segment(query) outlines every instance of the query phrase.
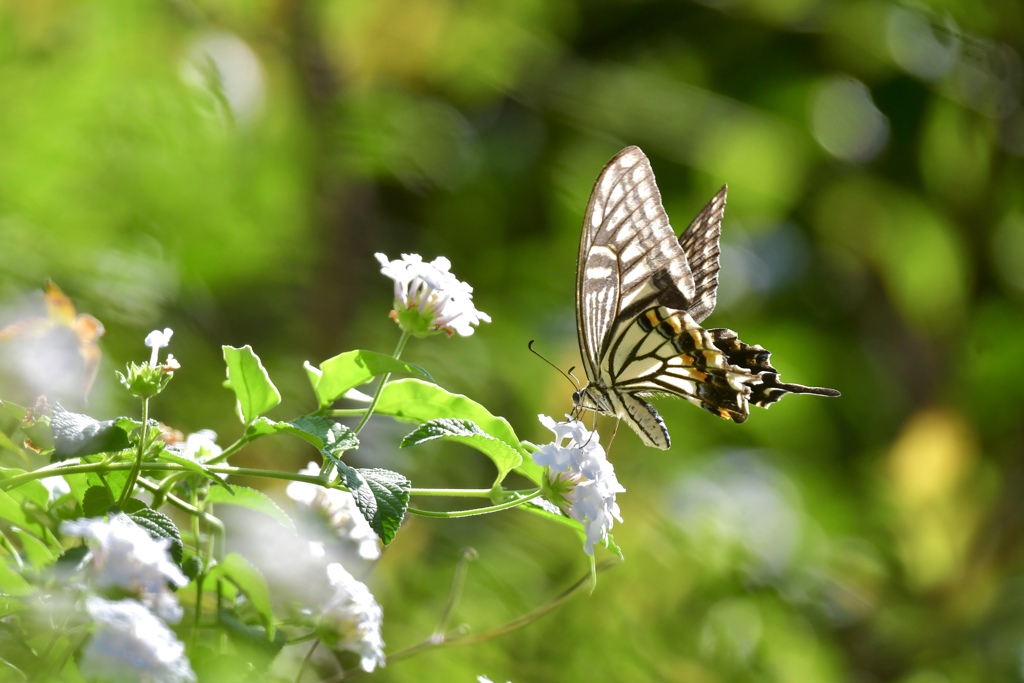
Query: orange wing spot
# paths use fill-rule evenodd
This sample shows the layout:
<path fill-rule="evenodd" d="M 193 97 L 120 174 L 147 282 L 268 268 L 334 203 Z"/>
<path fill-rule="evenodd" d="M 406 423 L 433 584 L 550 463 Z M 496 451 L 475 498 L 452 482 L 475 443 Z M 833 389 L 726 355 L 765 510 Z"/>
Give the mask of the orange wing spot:
<path fill-rule="evenodd" d="M 698 382 L 706 382 L 708 374 L 694 368 L 686 368 L 685 373 L 687 377 L 694 380 Z"/>
<path fill-rule="evenodd" d="M 656 310 L 652 309 L 646 312 L 646 316 L 651 326 L 654 327 L 658 326 L 660 322 Z"/>
<path fill-rule="evenodd" d="M 664 321 L 671 327 L 673 336 L 677 336 L 681 334 L 683 328 L 678 315 L 672 315 Z"/>

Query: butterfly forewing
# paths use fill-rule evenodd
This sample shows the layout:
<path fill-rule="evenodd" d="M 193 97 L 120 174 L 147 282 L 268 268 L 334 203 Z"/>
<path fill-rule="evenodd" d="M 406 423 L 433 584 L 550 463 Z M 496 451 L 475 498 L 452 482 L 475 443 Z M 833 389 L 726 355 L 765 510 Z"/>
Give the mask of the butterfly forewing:
<path fill-rule="evenodd" d="M 615 327 L 622 322 L 621 312 L 630 307 L 641 310 L 660 297 L 683 305 L 694 297 L 695 287 L 684 253 L 670 225 L 648 160 L 639 148 L 630 147 L 623 150 L 606 165 L 595 184 L 588 206 L 580 246 L 577 276 L 577 315 L 580 346 L 584 356 L 588 376 L 592 381 L 600 375 L 598 360 L 608 351 L 608 345 L 616 335 Z M 657 287 L 652 281 L 660 277 Z"/>
<path fill-rule="evenodd" d="M 687 258 L 695 284 L 695 295 L 686 312 L 699 324 L 716 308 L 720 249 L 719 243 L 721 223 L 723 218 L 727 192 L 727 186 L 723 186 L 701 211 L 679 238 L 680 243 Z"/>

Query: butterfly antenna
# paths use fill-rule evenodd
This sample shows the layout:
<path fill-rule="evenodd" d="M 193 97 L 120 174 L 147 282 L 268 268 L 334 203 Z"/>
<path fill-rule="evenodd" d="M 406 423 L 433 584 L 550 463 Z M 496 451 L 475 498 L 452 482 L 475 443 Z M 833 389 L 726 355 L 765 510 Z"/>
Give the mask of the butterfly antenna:
<path fill-rule="evenodd" d="M 572 374 L 576 366 L 571 366 L 567 373 L 571 379 L 577 391 L 579 391 L 581 387 L 581 382 Z"/>
<path fill-rule="evenodd" d="M 557 371 L 573 384 L 576 390 L 580 391 L 580 386 L 579 382 L 571 373 L 574 368 L 570 368 L 569 373 L 564 372 L 557 366 L 533 348 L 535 340 L 530 340 L 528 344 L 528 349 L 535 355 Z"/>

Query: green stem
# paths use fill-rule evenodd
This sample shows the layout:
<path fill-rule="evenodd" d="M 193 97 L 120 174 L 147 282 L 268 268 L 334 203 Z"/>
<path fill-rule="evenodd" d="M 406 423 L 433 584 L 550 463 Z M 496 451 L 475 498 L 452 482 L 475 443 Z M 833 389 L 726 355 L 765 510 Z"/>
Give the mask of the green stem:
<path fill-rule="evenodd" d="M 317 648 L 320 642 L 319 639 L 313 641 L 311 646 L 302 660 L 296 674 L 294 681 L 296 683 L 300 683 L 301 680 L 307 666 L 313 654 Z"/>
<path fill-rule="evenodd" d="M 433 497 L 463 497 L 490 498 L 494 492 L 492 489 L 450 489 L 446 488 L 440 489 L 430 489 L 412 488 L 410 491 L 410 496 Z"/>
<path fill-rule="evenodd" d="M 499 504 L 474 509 L 446 512 L 424 510 L 410 507 L 406 511 L 411 514 L 415 514 L 426 517 L 446 519 L 452 519 L 468 517 L 492 513 L 516 507 L 528 501 L 541 495 L 542 491 L 540 488 L 530 493 Z"/>
<path fill-rule="evenodd" d="M 443 639 L 448 631 L 449 624 L 461 598 L 468 573 L 469 563 L 478 558 L 475 550 L 471 548 L 464 548 L 461 554 L 454 573 L 447 602 L 443 609 L 437 626 L 434 631 L 432 638 L 437 639 Z"/>
<path fill-rule="evenodd" d="M 138 478 L 147 443 L 149 426 L 148 422 L 149 404 L 149 398 L 144 398 L 142 412 L 142 425 L 137 454 L 134 466 L 130 472 L 128 479 L 122 491 L 117 505 L 122 508 L 130 498 L 136 482 Z"/>
<path fill-rule="evenodd" d="M 193 621 L 193 627 L 190 636 L 191 651 L 195 651 L 202 613 L 203 587 L 203 575 L 208 567 L 208 561 L 202 557 L 201 540 L 201 529 L 199 523 L 199 515 L 191 515 L 192 525 L 194 552 L 203 562 L 201 570 L 196 582 L 196 594 Z M 198 509 L 197 492 L 193 489 L 190 504 Z M 159 491 L 164 491 L 162 484 Z"/>
<path fill-rule="evenodd" d="M 230 445 L 223 449 L 220 454 L 206 461 L 206 464 L 216 464 L 225 461 L 255 438 L 244 434 Z"/>
<path fill-rule="evenodd" d="M 109 463 L 81 463 L 68 465 L 74 458 L 0 481 L 0 491 L 10 490 L 26 482 L 50 476 L 94 472 L 99 474 L 134 469 L 137 463 L 131 462 Z M 292 481 L 297 481 L 324 486 L 326 481 L 318 475 L 312 475 L 272 470 L 219 465 L 205 467 L 211 473 L 270 478 Z M 162 471 L 190 472 L 193 471 L 180 464 L 157 460 L 143 463 L 139 467 L 140 472 L 149 471 Z"/>
<path fill-rule="evenodd" d="M 461 633 L 455 636 L 431 636 L 421 642 L 389 655 L 387 659 L 389 664 L 415 655 L 421 652 L 449 645 L 466 645 L 488 641 L 524 627 L 554 611 L 582 589 L 589 586 L 591 582 L 591 572 L 589 569 L 586 574 L 567 589 L 547 603 L 518 618 L 492 629 L 478 633 Z M 361 674 L 361 670 L 356 670 L 327 679 L 323 683 L 330 683 Z M 616 558 L 603 561 L 597 566 L 596 571 L 603 571 L 621 562 Z"/>
<path fill-rule="evenodd" d="M 382 378 L 375 391 L 370 403 L 358 424 L 353 431 L 357 436 L 361 430 L 372 415 L 382 393 L 384 387 L 390 378 L 391 373 L 386 373 Z M 407 332 L 403 331 L 401 336 L 392 355 L 395 360 L 399 359 L 410 336 Z"/>

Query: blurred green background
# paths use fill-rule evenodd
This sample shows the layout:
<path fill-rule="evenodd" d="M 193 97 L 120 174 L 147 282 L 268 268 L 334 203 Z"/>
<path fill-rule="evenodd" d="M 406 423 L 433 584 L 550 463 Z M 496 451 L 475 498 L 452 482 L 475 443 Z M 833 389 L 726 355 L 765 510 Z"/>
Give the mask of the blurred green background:
<path fill-rule="evenodd" d="M 446 255 L 493 321 L 470 338 L 416 340 L 404 357 L 427 367 L 440 383 L 508 417 L 523 439 L 548 440 L 536 414 L 562 415 L 571 408 L 569 384 L 526 351 L 528 339 L 562 368 L 578 364 L 573 305 L 576 253 L 585 203 L 598 170 L 619 148 L 636 143 L 649 154 L 676 231 L 681 231 L 721 184 L 729 183 L 718 308 L 708 321 L 770 349 L 786 381 L 839 388 L 842 399 L 789 398 L 737 427 L 680 401 L 655 400 L 673 435 L 670 453 L 644 449 L 634 434 L 621 428 L 610 454 L 627 493 L 618 496 L 625 522 L 613 531 L 627 561 L 601 576 L 597 590 L 525 629 L 479 646 L 446 648 L 393 663 L 375 677 L 385 681 L 605 681 L 772 681 L 946 683 L 1024 678 L 1024 439 L 1022 366 L 1024 279 L 1024 4 L 1016 0 L 849 0 L 572 1 L 568 0 L 125 0 L 0 2 L 0 326 L 43 310 L 39 290 L 47 276 L 107 327 L 99 376 L 87 408 L 68 387 L 40 387 L 8 347 L 0 347 L 1 396 L 26 403 L 40 389 L 102 419 L 137 411 L 112 376 L 126 361 L 146 359 L 145 332 L 171 326 L 181 370 L 153 407 L 156 418 L 186 433 L 212 427 L 227 444 L 240 432 L 222 377 L 221 344 L 252 344 L 285 397 L 275 417 L 290 418 L 316 407 L 301 366 L 355 347 L 391 352 L 398 330 L 387 318 L 392 292 L 372 253 Z M 455 521 L 410 519 L 367 580 L 385 610 L 384 636 L 392 652 L 430 635 L 462 547 L 480 551 L 454 622 L 485 631 L 545 602 L 587 571 L 577 539 L 519 512 Z M 494 470 L 484 457 L 455 445 L 398 451 L 407 427 L 379 418 L 367 429 L 356 461 L 401 470 L 418 486 L 488 486 Z M 234 462 L 295 471 L 317 455 L 300 441 L 259 441 Z"/>

